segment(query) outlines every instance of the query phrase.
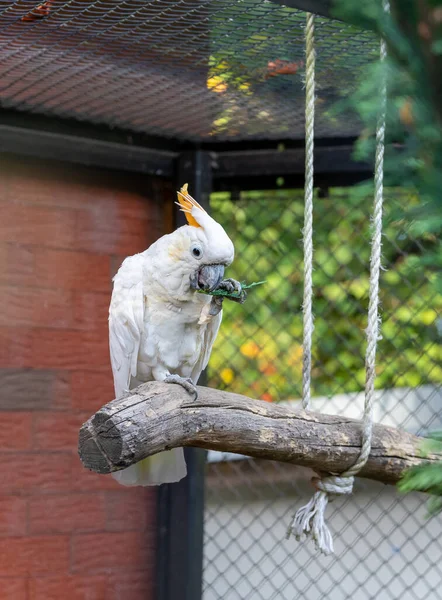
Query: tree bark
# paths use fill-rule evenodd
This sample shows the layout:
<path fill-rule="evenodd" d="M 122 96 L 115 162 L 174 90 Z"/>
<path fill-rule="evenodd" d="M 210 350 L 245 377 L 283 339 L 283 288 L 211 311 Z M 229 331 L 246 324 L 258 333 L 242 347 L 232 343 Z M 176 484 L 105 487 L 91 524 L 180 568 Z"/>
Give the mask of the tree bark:
<path fill-rule="evenodd" d="M 105 474 L 127 467 L 151 455 L 176 447 L 191 446 L 237 453 L 309 467 L 318 472 L 341 473 L 354 463 L 359 453 L 361 424 L 355 419 L 310 412 L 250 399 L 246 397 L 199 386 L 199 399 L 194 403 L 180 386 L 155 382 L 141 385 L 122 398 L 111 402 L 102 408 L 81 427 L 79 441 L 79 453 L 84 466 L 98 473 Z M 387 483 L 396 483 L 407 468 L 423 462 L 441 460 L 442 454 L 434 454 L 421 459 L 419 449 L 422 439 L 411 434 L 381 425 L 374 425 L 372 449 L 367 463 L 360 473 L 361 476 Z"/>

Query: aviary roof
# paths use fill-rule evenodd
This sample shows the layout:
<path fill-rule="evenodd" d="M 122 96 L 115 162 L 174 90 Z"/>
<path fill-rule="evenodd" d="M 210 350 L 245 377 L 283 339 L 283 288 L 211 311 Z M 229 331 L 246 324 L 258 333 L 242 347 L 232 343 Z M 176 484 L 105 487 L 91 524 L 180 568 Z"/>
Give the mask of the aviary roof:
<path fill-rule="evenodd" d="M 267 0 L 110 0 L 50 0 L 39 5 L 40 0 L 0 1 L 0 102 L 3 107 L 108 125 L 159 136 L 192 141 L 214 141 L 262 139 L 302 139 L 304 135 L 304 36 L 305 13 Z M 324 137 L 355 135 L 359 130 L 357 118 L 350 111 L 337 116 L 332 109 L 336 100 L 348 94 L 364 66 L 378 55 L 378 41 L 372 34 L 334 20 L 316 17 L 317 86 L 317 136 Z"/>

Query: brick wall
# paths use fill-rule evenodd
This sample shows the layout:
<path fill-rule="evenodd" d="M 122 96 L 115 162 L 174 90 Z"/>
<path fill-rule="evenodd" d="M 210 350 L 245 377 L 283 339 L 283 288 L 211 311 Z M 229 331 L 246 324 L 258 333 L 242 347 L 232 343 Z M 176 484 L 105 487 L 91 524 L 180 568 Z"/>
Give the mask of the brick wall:
<path fill-rule="evenodd" d="M 102 404 L 114 397 L 108 351 L 107 316 L 112 276 L 124 257 L 142 250 L 164 232 L 164 212 L 161 201 L 170 192 L 165 184 L 145 178 L 124 177 L 103 171 L 12 159 L 0 161 L 0 600 L 147 600 L 152 596 L 155 532 L 155 492 L 118 486 L 109 476 L 98 476 L 83 469 L 76 454 L 78 427 Z"/>

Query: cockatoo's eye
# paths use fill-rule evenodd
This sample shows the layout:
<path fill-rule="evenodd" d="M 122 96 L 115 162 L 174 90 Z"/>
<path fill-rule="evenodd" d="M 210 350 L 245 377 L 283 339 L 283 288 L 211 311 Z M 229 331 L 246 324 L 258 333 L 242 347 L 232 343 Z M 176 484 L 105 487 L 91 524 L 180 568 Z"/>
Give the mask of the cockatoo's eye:
<path fill-rule="evenodd" d="M 190 249 L 192 256 L 198 259 L 201 259 L 203 255 L 203 251 L 201 246 L 197 244 L 193 244 Z"/>

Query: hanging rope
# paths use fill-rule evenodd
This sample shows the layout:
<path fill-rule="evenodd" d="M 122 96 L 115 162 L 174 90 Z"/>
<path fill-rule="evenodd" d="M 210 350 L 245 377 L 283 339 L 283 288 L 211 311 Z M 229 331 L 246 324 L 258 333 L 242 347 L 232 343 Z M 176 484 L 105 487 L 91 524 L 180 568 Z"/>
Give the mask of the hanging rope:
<path fill-rule="evenodd" d="M 307 12 L 305 33 L 306 43 L 306 78 L 305 82 L 306 90 L 305 123 L 305 196 L 303 240 L 304 252 L 304 285 L 303 308 L 303 381 L 302 400 L 303 408 L 307 410 L 310 404 L 312 336 L 314 328 L 312 309 L 313 286 L 312 282 L 313 262 L 313 220 L 314 134 L 315 100 L 315 60 L 314 37 L 314 15 Z"/>
<path fill-rule="evenodd" d="M 354 465 L 340 475 L 332 475 L 314 480 L 317 491 L 308 503 L 297 511 L 287 532 L 287 538 L 292 534 L 299 540 L 305 535 L 311 537 L 320 551 L 326 555 L 334 552 L 332 536 L 325 522 L 325 512 L 330 494 L 339 495 L 352 494 L 354 477 L 367 462 L 371 448 L 375 381 L 376 351 L 379 334 L 380 320 L 378 311 L 379 301 L 379 277 L 381 264 L 383 192 L 383 175 L 386 103 L 387 95 L 385 75 L 381 89 L 381 104 L 376 133 L 375 185 L 373 220 L 373 233 L 370 266 L 370 280 L 367 337 L 367 347 L 365 360 L 366 376 L 364 412 L 362 426 L 362 441 L 360 454 Z M 304 325 L 303 394 L 303 407 L 308 410 L 310 401 L 311 341 L 313 328 L 312 309 L 312 250 L 313 156 L 314 89 L 314 79 L 313 16 L 307 13 L 306 40 L 306 63 L 307 67 L 306 86 L 306 175 L 304 245 L 305 254 Z M 386 43 L 381 39 L 380 58 L 383 62 L 386 57 Z M 383 0 L 384 10 L 389 11 L 389 0 Z M 313 65 L 309 73 L 309 64 Z"/>

